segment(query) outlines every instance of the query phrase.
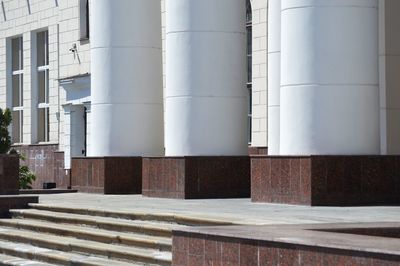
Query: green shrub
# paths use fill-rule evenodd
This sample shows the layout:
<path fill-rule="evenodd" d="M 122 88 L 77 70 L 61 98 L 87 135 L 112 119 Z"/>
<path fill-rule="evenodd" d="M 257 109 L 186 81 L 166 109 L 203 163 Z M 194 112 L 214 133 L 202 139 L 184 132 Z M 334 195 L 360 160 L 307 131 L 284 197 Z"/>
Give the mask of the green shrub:
<path fill-rule="evenodd" d="M 19 169 L 19 188 L 22 189 L 32 189 L 32 184 L 36 179 L 36 175 L 31 171 L 30 170 L 28 166 L 24 165 L 21 165 Z M 14 153 L 14 152 L 19 155 L 20 160 L 25 161 L 26 159 L 24 155 L 20 154 L 19 154 L 14 150 L 13 150 L 9 153 Z"/>
<path fill-rule="evenodd" d="M 3 111 L 0 107 L 0 154 L 7 154 L 9 151 L 11 147 L 11 138 L 8 129 L 12 121 L 11 111 L 8 108 Z"/>
<path fill-rule="evenodd" d="M 19 156 L 20 160 L 25 161 L 25 157 L 17 152 L 17 151 L 11 148 L 11 138 L 8 129 L 12 122 L 12 117 L 11 112 L 8 108 L 3 111 L 0 107 L 0 154 L 16 154 Z M 32 184 L 36 179 L 35 173 L 31 172 L 28 166 L 20 166 L 19 171 L 19 183 L 20 189 L 32 189 Z"/>

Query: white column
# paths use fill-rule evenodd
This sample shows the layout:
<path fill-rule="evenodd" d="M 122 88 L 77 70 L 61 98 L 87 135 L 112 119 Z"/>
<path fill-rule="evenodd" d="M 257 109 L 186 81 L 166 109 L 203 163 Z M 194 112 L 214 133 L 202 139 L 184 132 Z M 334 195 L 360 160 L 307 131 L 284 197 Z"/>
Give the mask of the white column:
<path fill-rule="evenodd" d="M 67 105 L 63 105 L 64 119 L 63 129 L 64 133 L 64 148 L 63 146 L 64 154 L 64 168 L 67 169 L 71 169 L 71 156 L 72 158 L 71 151 L 71 123 L 71 112 L 72 104 L 65 104 Z"/>
<path fill-rule="evenodd" d="M 280 89 L 281 53 L 281 0 L 269 0 L 268 5 L 268 121 L 268 155 L 279 155 L 280 133 Z"/>
<path fill-rule="evenodd" d="M 379 101 L 378 78 L 378 21 L 377 0 L 283 0 L 282 4 L 281 93 L 281 120 L 280 153 L 286 155 L 332 154 L 345 155 L 379 154 L 380 150 L 379 135 Z"/>
<path fill-rule="evenodd" d="M 94 0 L 91 6 L 91 54 L 92 90 L 91 131 L 89 156 L 142 156 L 161 155 L 163 151 L 162 68 L 161 35 L 161 11 L 160 0 Z"/>
<path fill-rule="evenodd" d="M 205 155 L 242 155 L 247 154 L 247 122 L 246 59 L 245 0 L 166 0 L 166 112 L 165 116 L 166 122 L 165 145 L 166 143 L 166 156 Z"/>

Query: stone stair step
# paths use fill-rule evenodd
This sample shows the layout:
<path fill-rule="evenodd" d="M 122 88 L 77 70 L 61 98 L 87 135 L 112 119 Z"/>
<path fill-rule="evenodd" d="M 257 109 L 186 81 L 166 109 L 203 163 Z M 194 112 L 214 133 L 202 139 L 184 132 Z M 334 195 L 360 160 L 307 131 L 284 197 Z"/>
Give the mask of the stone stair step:
<path fill-rule="evenodd" d="M 49 235 L 44 236 L 40 233 L 12 228 L 2 227 L 0 230 L 0 239 L 7 241 L 23 243 L 43 248 L 52 249 L 67 252 L 83 253 L 88 255 L 92 254 L 98 256 L 103 256 L 111 259 L 118 260 L 132 261 L 162 265 L 170 265 L 171 263 L 172 257 L 170 252 L 161 251 L 150 249 L 122 246 L 118 245 L 106 244 L 94 241 L 84 240 L 68 237 Z"/>
<path fill-rule="evenodd" d="M 42 210 L 65 213 L 77 214 L 94 216 L 107 217 L 117 218 L 131 220 L 155 221 L 162 222 L 175 223 L 185 225 L 204 225 L 202 226 L 211 225 L 232 225 L 236 224 L 230 221 L 229 221 L 206 217 L 194 217 L 190 216 L 167 213 L 163 213 L 153 214 L 144 212 L 134 211 L 136 212 L 128 211 L 112 211 L 108 210 L 106 211 L 98 209 L 93 209 L 72 207 L 66 207 L 36 203 L 33 203 L 28 205 L 35 209 Z"/>
<path fill-rule="evenodd" d="M 14 228 L 39 232 L 61 236 L 65 236 L 74 237 L 80 239 L 95 241 L 110 244 L 118 244 L 149 248 L 165 251 L 171 251 L 172 241 L 170 238 L 143 235 L 143 234 L 126 233 L 95 228 L 66 224 L 62 224 L 62 225 L 44 221 L 27 219 L 0 219 L 0 226 L 10 227 Z"/>
<path fill-rule="evenodd" d="M 80 254 L 68 252 L 68 253 L 60 251 L 37 247 L 29 244 L 24 244 L 5 241 L 0 240 L 0 261 L 1 265 L 47 266 L 50 265 L 66 265 L 95 266 L 142 266 L 145 264 L 139 263 L 138 264 L 119 261 L 93 256 L 87 256 Z"/>
<path fill-rule="evenodd" d="M 59 213 L 34 209 L 27 209 L 23 210 L 9 210 L 13 218 L 17 218 L 41 220 L 55 223 L 59 223 L 80 225 L 84 225 L 102 229 L 111 230 L 122 232 L 130 232 L 157 236 L 170 237 L 172 236 L 172 230 L 182 228 L 182 225 L 177 225 L 157 222 L 139 221 L 105 217 L 100 217 L 85 215 L 65 213 Z"/>
<path fill-rule="evenodd" d="M 9 266 L 19 265 L 28 266 L 46 266 L 55 265 L 53 264 L 49 264 L 47 263 L 30 260 L 28 259 L 20 258 L 13 256 L 2 254 L 0 254 L 0 265 Z M 1 244 L 0 246 L 1 248 Z M 1 249 L 0 251 L 1 253 Z"/>

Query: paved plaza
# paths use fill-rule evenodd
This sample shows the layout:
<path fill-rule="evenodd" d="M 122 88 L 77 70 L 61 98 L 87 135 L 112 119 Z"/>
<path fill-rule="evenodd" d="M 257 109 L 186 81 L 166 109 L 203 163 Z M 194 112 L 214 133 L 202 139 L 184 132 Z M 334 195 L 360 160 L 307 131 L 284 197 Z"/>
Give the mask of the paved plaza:
<path fill-rule="evenodd" d="M 299 224 L 322 223 L 353 223 L 376 222 L 400 222 L 400 206 L 381 206 L 359 207 L 313 207 L 288 205 L 253 203 L 248 199 L 222 199 L 200 200 L 181 200 L 150 198 L 143 197 L 140 195 L 109 195 L 74 193 L 71 194 L 40 195 L 39 200 L 41 204 L 52 205 L 60 207 L 90 209 L 118 212 L 140 212 L 152 214 L 172 214 L 200 218 L 216 219 L 241 224 Z"/>

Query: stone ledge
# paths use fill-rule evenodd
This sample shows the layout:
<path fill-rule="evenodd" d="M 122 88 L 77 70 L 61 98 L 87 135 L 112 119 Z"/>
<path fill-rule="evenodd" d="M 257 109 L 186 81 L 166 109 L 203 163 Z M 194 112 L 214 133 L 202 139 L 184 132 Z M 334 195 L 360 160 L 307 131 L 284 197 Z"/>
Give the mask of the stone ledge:
<path fill-rule="evenodd" d="M 386 205 L 400 204 L 400 156 L 251 156 L 251 176 L 252 180 L 251 193 L 253 202 L 259 202 L 324 206 L 337 206 Z"/>
<path fill-rule="evenodd" d="M 250 196 L 250 158 L 247 156 L 193 156 L 188 157 L 151 157 L 143 158 L 143 186 L 142 195 L 150 197 L 189 199 L 222 198 L 241 198 Z"/>
<path fill-rule="evenodd" d="M 59 194 L 70 193 L 74 193 L 78 192 L 78 190 L 64 189 L 59 189 L 55 188 L 57 189 L 21 189 L 19 190 L 19 194 L 29 195 L 36 194 Z"/>

